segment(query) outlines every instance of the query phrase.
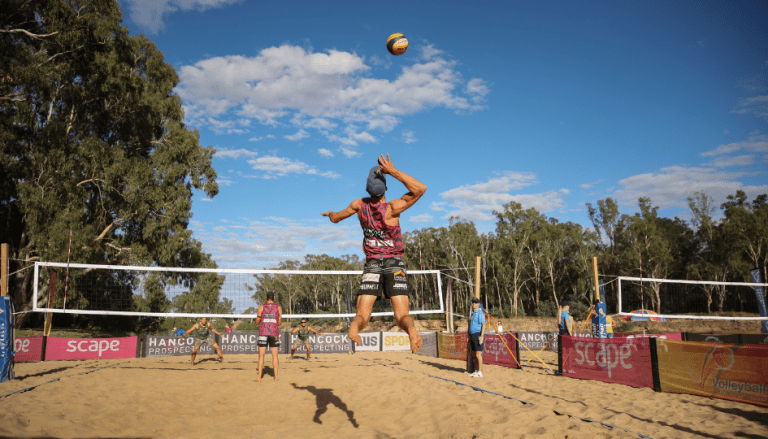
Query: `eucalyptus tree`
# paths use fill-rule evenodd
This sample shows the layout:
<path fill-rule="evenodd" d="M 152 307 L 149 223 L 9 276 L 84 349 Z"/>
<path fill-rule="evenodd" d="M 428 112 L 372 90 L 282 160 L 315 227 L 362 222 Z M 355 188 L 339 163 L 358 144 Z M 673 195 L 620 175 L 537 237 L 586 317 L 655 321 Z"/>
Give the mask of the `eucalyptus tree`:
<path fill-rule="evenodd" d="M 187 229 L 191 215 L 193 188 L 202 191 L 211 198 L 217 194 L 216 174 L 210 163 L 215 149 L 200 147 L 198 133 L 185 127 L 180 98 L 172 91 L 179 80 L 172 66 L 164 61 L 162 53 L 144 36 L 131 36 L 121 24 L 121 9 L 115 0 L 5 0 L 0 11 L 0 172 L 3 176 L 0 192 L 0 240 L 10 243 L 12 258 L 27 261 L 66 261 L 70 229 L 72 233 L 71 261 L 85 263 L 204 267 L 216 266 Z M 12 278 L 16 308 L 22 311 L 32 307 L 30 270 Z M 159 283 L 208 283 L 209 292 L 217 291 L 216 281 L 182 274 L 164 275 Z M 163 312 L 171 306 L 167 301 L 146 301 L 140 306 Z M 20 325 L 27 314 L 20 314 Z"/>

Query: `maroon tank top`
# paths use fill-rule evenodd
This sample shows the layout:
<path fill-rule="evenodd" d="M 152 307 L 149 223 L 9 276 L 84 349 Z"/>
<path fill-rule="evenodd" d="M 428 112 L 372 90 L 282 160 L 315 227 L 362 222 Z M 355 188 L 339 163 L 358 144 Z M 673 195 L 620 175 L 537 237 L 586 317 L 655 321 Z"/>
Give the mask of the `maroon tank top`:
<path fill-rule="evenodd" d="M 385 218 L 389 203 L 385 203 L 373 204 L 370 198 L 363 198 L 359 215 L 360 223 L 364 233 L 363 250 L 367 259 L 377 259 L 397 257 L 402 258 L 404 251 L 401 229 L 399 224 L 394 226 L 386 224 Z"/>
<path fill-rule="evenodd" d="M 275 336 L 279 336 L 278 323 L 280 312 L 278 305 L 274 303 L 266 303 L 263 307 L 259 329 L 259 335 Z"/>

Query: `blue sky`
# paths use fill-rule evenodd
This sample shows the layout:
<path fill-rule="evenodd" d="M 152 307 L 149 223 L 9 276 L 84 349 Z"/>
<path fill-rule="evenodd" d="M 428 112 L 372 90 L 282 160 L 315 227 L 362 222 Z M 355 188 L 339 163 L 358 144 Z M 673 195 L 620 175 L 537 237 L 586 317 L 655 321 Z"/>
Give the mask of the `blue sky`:
<path fill-rule="evenodd" d="M 362 254 L 360 227 L 355 217 L 334 225 L 319 213 L 344 209 L 353 199 L 365 197 L 365 177 L 379 154 L 389 153 L 396 167 L 428 185 L 427 194 L 400 220 L 404 232 L 447 225 L 450 217 L 473 221 L 483 233 L 495 229 L 492 211 L 513 200 L 549 216 L 590 226 L 585 205 L 610 196 L 619 202 L 621 213 L 635 214 L 639 197 L 649 197 L 664 216 L 690 218 L 685 198 L 700 190 L 719 203 L 740 188 L 751 198 L 768 191 L 768 8 L 765 2 L 659 1 L 502 1 L 470 3 L 450 1 L 377 2 L 343 1 L 120 0 L 129 32 L 149 36 L 181 78 L 176 90 L 184 102 L 187 124 L 200 132 L 200 144 L 217 148 L 213 161 L 221 192 L 212 200 L 197 192 L 190 229 L 221 267 L 269 268 L 286 259 L 301 260 L 308 254 Z M 408 51 L 398 58 L 386 52 L 386 38 L 399 31 L 411 42 Z M 401 197 L 407 190 L 390 177 L 388 199 Z"/>

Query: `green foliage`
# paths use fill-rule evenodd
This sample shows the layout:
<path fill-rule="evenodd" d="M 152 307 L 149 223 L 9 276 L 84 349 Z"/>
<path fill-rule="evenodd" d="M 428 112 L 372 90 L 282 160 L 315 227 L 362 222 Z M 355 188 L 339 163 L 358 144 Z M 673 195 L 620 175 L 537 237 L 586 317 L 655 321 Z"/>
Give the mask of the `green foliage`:
<path fill-rule="evenodd" d="M 539 308 L 533 313 L 538 317 L 557 317 L 558 308 L 556 304 L 552 301 L 547 300 L 540 303 Z"/>
<path fill-rule="evenodd" d="M 201 190 L 212 198 L 218 191 L 211 162 L 214 149 L 200 147 L 197 133 L 184 125 L 180 98 L 172 92 L 179 79 L 171 65 L 164 62 L 163 54 L 144 36 L 131 37 L 122 25 L 120 5 L 115 0 L 40 0 L 34 1 L 6 0 L 0 10 L 0 173 L 3 177 L 0 192 L 0 241 L 11 243 L 12 258 L 27 260 L 66 261 L 68 253 L 70 229 L 72 233 L 71 260 L 83 263 L 203 267 L 215 266 L 188 229 L 193 189 Z M 15 307 L 22 312 L 32 307 L 29 272 L 12 277 Z M 167 276 L 145 297 L 136 300 L 136 310 L 165 310 L 171 305 L 159 297 L 159 285 L 186 280 Z M 215 282 L 197 281 L 199 294 L 215 295 Z M 153 319 L 137 319 L 138 328 L 158 325 Z M 73 301 L 79 300 L 79 291 L 73 287 L 69 293 Z M 45 286 L 40 293 L 40 301 L 48 299 Z M 202 300 L 210 306 L 212 297 Z M 129 286 L 133 279 L 122 279 Z"/>

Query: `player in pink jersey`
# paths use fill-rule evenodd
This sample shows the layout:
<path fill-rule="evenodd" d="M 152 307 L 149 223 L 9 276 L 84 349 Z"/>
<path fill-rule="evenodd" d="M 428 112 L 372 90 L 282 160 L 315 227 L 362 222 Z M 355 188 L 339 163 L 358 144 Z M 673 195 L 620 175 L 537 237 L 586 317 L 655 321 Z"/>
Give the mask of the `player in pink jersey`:
<path fill-rule="evenodd" d="M 259 351 L 258 370 L 258 378 L 255 382 L 261 382 L 266 349 L 271 347 L 273 368 L 274 374 L 274 380 L 278 381 L 278 347 L 280 346 L 279 331 L 279 327 L 282 322 L 282 308 L 274 302 L 274 292 L 271 291 L 266 293 L 267 302 L 259 307 L 257 314 L 256 324 L 259 325 L 259 335 L 257 343 Z"/>
<path fill-rule="evenodd" d="M 346 209 L 339 212 L 330 211 L 320 214 L 328 217 L 333 223 L 337 223 L 357 213 L 364 234 L 363 247 L 366 256 L 366 260 L 361 285 L 358 294 L 356 315 L 350 325 L 349 338 L 357 344 L 363 343 L 358 332 L 368 324 L 374 303 L 383 292 L 385 298 L 390 299 L 398 326 L 409 334 L 412 352 L 416 352 L 421 348 L 422 340 L 409 314 L 409 302 L 406 266 L 402 258 L 404 253 L 402 237 L 399 221 L 401 214 L 419 200 L 426 190 L 426 186 L 414 178 L 396 169 L 387 153 L 386 159 L 383 154 L 378 159 L 379 166 L 372 168 L 369 173 L 366 189 L 371 197 L 354 200 Z M 389 174 L 405 185 L 409 192 L 398 199 L 388 202 L 384 194 L 387 189 L 385 174 Z"/>

